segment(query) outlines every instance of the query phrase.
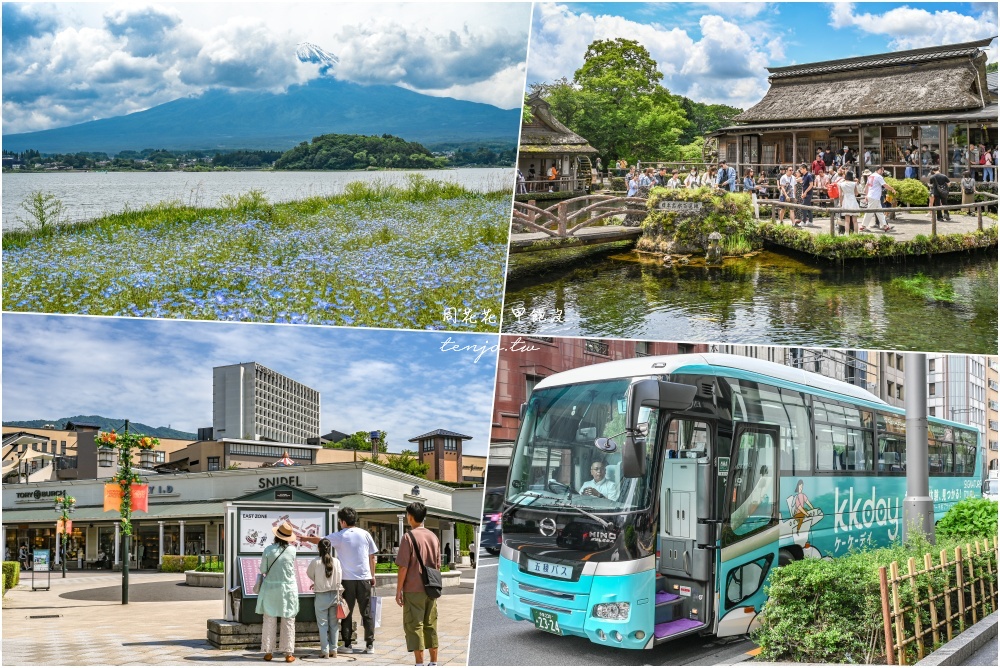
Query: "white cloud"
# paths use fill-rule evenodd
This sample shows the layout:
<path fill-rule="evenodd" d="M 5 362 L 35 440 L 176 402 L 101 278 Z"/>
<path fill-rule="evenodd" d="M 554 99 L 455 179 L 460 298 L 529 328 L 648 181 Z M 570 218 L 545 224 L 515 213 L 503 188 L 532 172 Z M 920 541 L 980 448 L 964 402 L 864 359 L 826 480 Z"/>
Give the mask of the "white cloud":
<path fill-rule="evenodd" d="M 388 5 L 384 4 L 268 3 L 177 3 L 168 7 L 135 5 L 121 6 L 88 3 L 30 4 L 4 3 L 3 133 L 33 131 L 134 112 L 212 88 L 279 91 L 320 76 L 318 65 L 300 63 L 294 54 L 300 42 L 313 42 L 341 58 L 335 76 L 355 83 L 400 85 L 414 90 L 512 108 L 520 105 L 530 5 Z"/>
<path fill-rule="evenodd" d="M 321 392 L 321 430 L 353 431 L 387 430 L 392 451 L 412 447 L 406 440 L 441 427 L 474 436 L 468 454 L 487 454 L 496 354 L 486 355 L 476 364 L 473 355 L 439 352 L 442 337 L 439 333 L 183 321 L 6 314 L 3 320 L 3 420 L 54 419 L 79 414 L 95 414 L 189 431 L 212 424 L 212 367 L 254 360 Z M 498 338 L 482 335 L 450 335 L 473 343 L 491 345 Z"/>
<path fill-rule="evenodd" d="M 570 78 L 581 65 L 588 45 L 595 40 L 621 37 L 637 41 L 647 49 L 664 75 L 662 82 L 670 91 L 707 103 L 721 103 L 745 107 L 757 102 L 767 90 L 767 74 L 765 68 L 775 55 L 783 53 L 782 37 L 765 28 L 767 23 L 747 20 L 761 13 L 722 2 L 725 16 L 708 12 L 700 18 L 700 38 L 693 37 L 684 28 L 664 26 L 658 23 L 640 23 L 620 16 L 579 13 L 562 4 L 536 4 L 529 56 L 529 82 L 549 81 L 565 76 Z"/>
<path fill-rule="evenodd" d="M 979 13 L 975 15 L 967 15 L 948 9 L 930 10 L 909 6 L 896 7 L 881 13 L 860 11 L 854 3 L 834 4 L 830 8 L 830 25 L 837 29 L 853 28 L 865 33 L 889 37 L 889 47 L 894 50 L 904 50 L 977 40 L 995 35 L 997 31 L 997 5 L 976 5 Z M 991 61 L 996 61 L 996 42 L 989 51 Z"/>

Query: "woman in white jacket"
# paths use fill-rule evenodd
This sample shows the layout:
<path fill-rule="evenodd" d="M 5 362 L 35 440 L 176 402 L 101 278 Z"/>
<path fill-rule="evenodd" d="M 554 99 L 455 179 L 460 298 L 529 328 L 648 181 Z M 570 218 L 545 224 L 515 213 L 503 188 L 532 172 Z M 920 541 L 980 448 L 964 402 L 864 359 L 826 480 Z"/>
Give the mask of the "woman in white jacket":
<path fill-rule="evenodd" d="M 340 601 L 342 589 L 342 569 L 339 560 L 332 556 L 332 547 L 330 541 L 324 538 L 318 542 L 319 556 L 308 564 L 306 573 L 314 583 L 312 587 L 315 593 L 314 602 L 320 641 L 320 654 L 322 658 L 336 657 L 338 652 L 338 634 L 340 623 L 337 617 L 337 611 Z"/>

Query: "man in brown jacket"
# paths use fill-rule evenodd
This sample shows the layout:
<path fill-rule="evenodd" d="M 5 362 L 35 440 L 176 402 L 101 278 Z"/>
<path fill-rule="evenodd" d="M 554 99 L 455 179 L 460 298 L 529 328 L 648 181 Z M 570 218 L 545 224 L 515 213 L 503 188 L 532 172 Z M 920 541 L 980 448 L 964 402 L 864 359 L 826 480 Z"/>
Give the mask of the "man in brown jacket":
<path fill-rule="evenodd" d="M 404 608 L 403 615 L 404 632 L 408 650 L 414 653 L 416 665 L 423 665 L 425 648 L 429 650 L 430 658 L 428 665 L 437 665 L 438 646 L 437 625 L 437 601 L 428 597 L 424 589 L 421 568 L 415 551 L 419 550 L 420 558 L 425 566 L 441 569 L 441 548 L 437 536 L 423 525 L 427 511 L 423 503 L 413 502 L 407 506 L 406 515 L 411 531 L 401 541 L 395 563 L 399 567 L 396 594 L 396 603 Z"/>

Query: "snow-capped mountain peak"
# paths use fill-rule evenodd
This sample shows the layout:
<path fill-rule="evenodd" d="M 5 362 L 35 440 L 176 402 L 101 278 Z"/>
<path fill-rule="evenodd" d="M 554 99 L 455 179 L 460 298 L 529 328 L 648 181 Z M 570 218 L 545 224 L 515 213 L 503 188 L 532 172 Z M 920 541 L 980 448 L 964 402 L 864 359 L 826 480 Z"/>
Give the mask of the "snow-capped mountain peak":
<path fill-rule="evenodd" d="M 334 67 L 339 63 L 339 59 L 333 54 L 312 43 L 305 42 L 298 45 L 296 51 L 296 55 L 299 61 L 319 64 L 321 73 L 325 74 L 330 69 Z"/>

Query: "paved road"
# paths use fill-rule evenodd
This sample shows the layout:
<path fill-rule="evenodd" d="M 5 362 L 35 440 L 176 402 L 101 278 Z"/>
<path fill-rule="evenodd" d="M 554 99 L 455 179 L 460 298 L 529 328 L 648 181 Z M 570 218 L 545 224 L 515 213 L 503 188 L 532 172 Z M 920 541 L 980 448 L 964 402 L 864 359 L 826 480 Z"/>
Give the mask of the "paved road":
<path fill-rule="evenodd" d="M 744 657 L 745 653 L 756 646 L 744 636 L 722 639 L 707 637 L 689 637 L 665 644 L 648 651 L 636 652 L 597 645 L 573 636 L 560 637 L 538 631 L 529 623 L 510 620 L 499 611 L 495 603 L 498 559 L 482 551 L 479 558 L 477 583 L 473 608 L 472 634 L 469 655 L 469 665 L 567 665 L 572 666 L 603 665 L 728 665 Z"/>

